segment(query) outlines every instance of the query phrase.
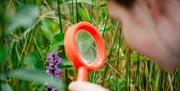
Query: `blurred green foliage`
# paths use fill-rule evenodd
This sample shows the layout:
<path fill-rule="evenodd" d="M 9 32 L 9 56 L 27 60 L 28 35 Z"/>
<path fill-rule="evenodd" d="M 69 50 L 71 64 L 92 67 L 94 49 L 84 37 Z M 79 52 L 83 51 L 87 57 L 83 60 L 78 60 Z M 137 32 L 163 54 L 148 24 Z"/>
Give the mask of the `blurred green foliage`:
<path fill-rule="evenodd" d="M 89 77 L 89 81 L 95 83 L 99 84 L 113 91 L 158 91 L 179 91 L 180 87 L 180 71 L 165 72 L 159 69 L 157 65 L 148 58 L 130 49 L 124 40 L 122 33 L 121 26 L 118 22 L 111 19 L 108 15 L 106 4 L 107 4 L 107 0 L 0 0 L 0 87 L 0 91 L 47 91 L 47 85 L 55 87 L 61 91 L 67 91 L 67 88 L 70 82 L 76 80 L 76 69 L 72 65 L 68 59 L 65 54 L 64 47 L 64 35 L 68 27 L 80 21 L 87 21 L 95 25 L 101 34 L 103 38 L 106 45 L 107 53 L 106 63 L 102 69 L 95 71 L 90 73 Z M 57 51 L 59 56 L 63 59 L 63 63 L 57 66 L 63 70 L 63 71 L 60 75 L 62 79 L 58 80 L 53 79 L 45 74 L 45 69 L 47 62 L 46 58 L 48 54 L 53 51 Z M 80 39 L 82 43 L 86 43 L 88 39 L 86 35 Z M 91 47 L 85 46 L 79 47 L 84 51 L 91 49 Z M 89 46 L 93 46 L 90 43 Z"/>
<path fill-rule="evenodd" d="M 8 29 L 6 30 L 9 30 L 8 33 L 13 31 L 14 30 L 19 27 L 23 27 L 27 28 L 31 26 L 34 22 L 36 18 L 39 14 L 39 10 L 37 6 L 33 5 L 24 5 L 26 6 L 21 6 L 16 9 L 15 12 L 10 14 L 9 17 L 10 18 L 9 21 Z"/>

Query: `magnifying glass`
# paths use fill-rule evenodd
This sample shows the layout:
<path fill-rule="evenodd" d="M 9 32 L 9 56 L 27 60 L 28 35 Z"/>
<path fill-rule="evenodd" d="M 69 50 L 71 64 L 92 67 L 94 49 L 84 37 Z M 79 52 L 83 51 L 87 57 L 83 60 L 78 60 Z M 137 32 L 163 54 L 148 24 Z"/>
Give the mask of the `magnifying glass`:
<path fill-rule="evenodd" d="M 68 58 L 73 64 L 76 69 L 78 70 L 77 80 L 80 81 L 87 81 L 88 79 L 88 73 L 91 71 L 99 69 L 104 65 L 106 56 L 106 52 L 104 43 L 102 38 L 100 34 L 96 28 L 94 26 L 87 22 L 80 22 L 68 28 L 66 32 L 64 41 L 65 51 Z"/>

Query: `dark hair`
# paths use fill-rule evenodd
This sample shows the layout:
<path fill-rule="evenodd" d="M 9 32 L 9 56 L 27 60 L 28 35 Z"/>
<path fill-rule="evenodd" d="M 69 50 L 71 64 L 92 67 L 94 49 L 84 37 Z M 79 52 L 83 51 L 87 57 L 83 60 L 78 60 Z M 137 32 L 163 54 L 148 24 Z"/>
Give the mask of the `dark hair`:
<path fill-rule="evenodd" d="M 137 0 L 114 0 L 114 1 L 123 6 L 127 8 L 132 8 L 136 1 Z"/>

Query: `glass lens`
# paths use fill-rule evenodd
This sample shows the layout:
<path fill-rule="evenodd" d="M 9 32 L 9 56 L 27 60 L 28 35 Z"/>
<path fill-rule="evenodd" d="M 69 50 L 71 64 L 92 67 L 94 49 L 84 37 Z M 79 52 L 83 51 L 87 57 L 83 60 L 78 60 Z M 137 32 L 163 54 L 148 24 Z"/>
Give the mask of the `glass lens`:
<path fill-rule="evenodd" d="M 95 41 L 93 37 L 91 37 L 91 35 L 87 32 L 82 30 L 78 32 L 76 36 L 76 40 L 79 52 L 80 52 L 81 57 L 85 63 L 92 64 L 93 64 L 95 59 L 96 59 L 97 55 L 97 50 Z"/>

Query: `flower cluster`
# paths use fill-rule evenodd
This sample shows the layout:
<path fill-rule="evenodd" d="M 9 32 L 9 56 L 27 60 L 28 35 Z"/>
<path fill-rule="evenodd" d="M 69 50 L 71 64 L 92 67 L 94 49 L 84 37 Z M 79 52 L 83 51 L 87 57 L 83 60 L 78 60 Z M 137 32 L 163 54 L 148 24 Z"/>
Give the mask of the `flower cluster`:
<path fill-rule="evenodd" d="M 46 67 L 46 73 L 51 77 L 55 78 L 56 79 L 60 79 L 60 76 L 59 75 L 62 71 L 60 68 L 59 69 L 57 65 L 62 63 L 62 59 L 56 54 L 58 53 L 53 53 L 53 52 L 49 54 L 47 58 L 48 64 Z M 48 91 L 58 91 L 54 88 L 48 88 Z"/>

